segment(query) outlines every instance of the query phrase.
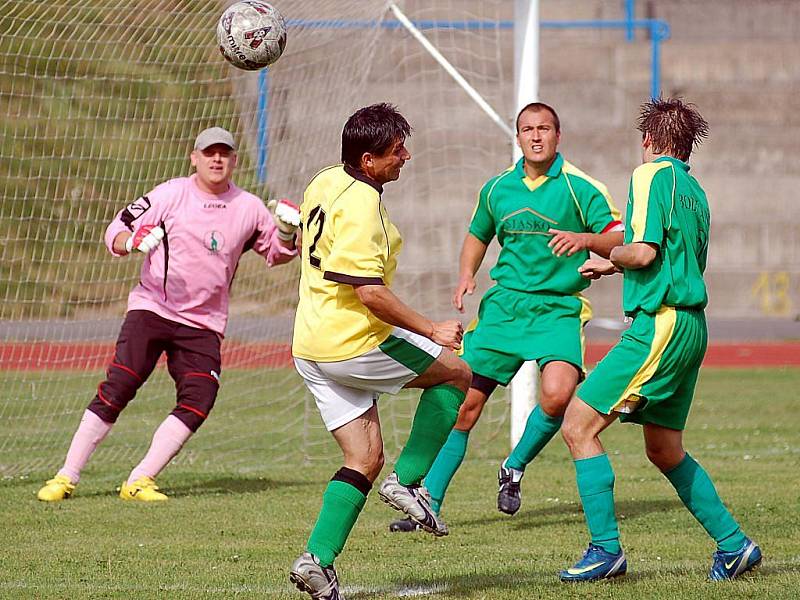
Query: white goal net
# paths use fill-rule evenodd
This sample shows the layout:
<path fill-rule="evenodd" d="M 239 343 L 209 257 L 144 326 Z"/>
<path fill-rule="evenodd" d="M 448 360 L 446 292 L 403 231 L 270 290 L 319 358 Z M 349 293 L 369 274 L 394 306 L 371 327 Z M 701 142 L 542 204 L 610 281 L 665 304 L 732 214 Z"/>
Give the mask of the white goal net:
<path fill-rule="evenodd" d="M 137 282 L 139 258 L 113 259 L 102 245 L 103 230 L 116 211 L 163 180 L 190 173 L 188 154 L 197 132 L 213 124 L 229 128 L 240 141 L 240 163 L 235 182 L 263 198 L 284 196 L 299 201 L 305 185 L 319 168 L 338 162 L 341 127 L 355 109 L 380 100 L 395 103 L 415 129 L 409 145 L 413 157 L 399 181 L 386 187 L 386 203 L 405 240 L 395 291 L 413 307 L 437 319 L 454 315 L 449 296 L 456 281 L 458 253 L 479 188 L 486 179 L 510 163 L 511 142 L 393 16 L 385 0 L 274 0 L 289 24 L 287 49 L 279 62 L 265 72 L 245 73 L 225 64 L 215 44 L 215 23 L 227 3 L 221 0 L 101 0 L 1 1 L 0 6 L 0 254 L 0 474 L 7 476 L 58 469 L 79 420 L 109 362 L 129 291 Z M 176 462 L 249 472 L 277 462 L 329 459 L 339 454 L 323 427 L 313 402 L 290 365 L 288 351 L 297 292 L 298 262 L 267 271 L 260 256 L 244 255 L 233 287 L 230 325 L 223 347 L 223 383 L 214 413 Z M 405 0 L 396 3 L 434 45 L 509 123 L 513 110 L 513 3 L 503 0 L 452 0 L 433 2 Z M 156 426 L 172 408 L 175 390 L 165 368 L 159 366 L 92 459 L 132 466 L 144 451 Z M 406 436 L 418 393 L 405 393 L 379 402 L 388 455 L 395 455 Z M 507 439 L 507 400 L 499 391 L 488 405 L 469 452 L 479 456 L 494 435 Z M 478 306 L 475 297 L 465 318 L 470 319 Z"/>

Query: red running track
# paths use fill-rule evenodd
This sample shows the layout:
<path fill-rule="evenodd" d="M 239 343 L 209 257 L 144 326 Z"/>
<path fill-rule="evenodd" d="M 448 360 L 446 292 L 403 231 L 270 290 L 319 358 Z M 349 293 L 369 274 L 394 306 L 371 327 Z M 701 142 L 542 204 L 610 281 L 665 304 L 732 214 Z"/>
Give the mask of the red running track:
<path fill-rule="evenodd" d="M 104 368 L 113 356 L 113 344 L 103 343 L 73 343 L 37 342 L 33 343 L 0 343 L 0 370 L 91 370 Z M 762 367 L 800 367 L 800 342 L 776 342 L 772 343 L 718 343 L 709 346 L 704 362 L 704 366 L 741 368 Z M 255 343 L 251 344 L 225 343 L 223 347 L 223 367 L 227 369 L 234 368 L 284 368 L 292 365 L 289 345 L 278 343 Z M 589 343 L 587 347 L 587 364 L 594 364 L 612 348 L 612 343 Z"/>

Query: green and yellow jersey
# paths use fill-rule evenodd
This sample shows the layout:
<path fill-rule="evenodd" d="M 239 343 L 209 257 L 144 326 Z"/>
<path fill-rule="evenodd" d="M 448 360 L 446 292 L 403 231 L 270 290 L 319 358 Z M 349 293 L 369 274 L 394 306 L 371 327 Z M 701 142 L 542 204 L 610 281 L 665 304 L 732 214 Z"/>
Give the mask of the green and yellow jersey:
<path fill-rule="evenodd" d="M 390 221 L 381 199 L 382 187 L 362 174 L 341 164 L 323 170 L 314 177 L 306 189 L 301 207 L 301 221 L 303 225 L 301 274 L 292 350 L 295 357 L 322 362 L 346 360 L 365 353 L 385 341 L 393 327 L 381 321 L 360 302 L 353 285 L 390 285 L 395 272 L 402 241 L 399 231 Z"/>
<path fill-rule="evenodd" d="M 709 207 L 705 193 L 695 178 L 689 174 L 689 165 L 675 158 L 663 157 L 638 167 L 633 173 L 630 184 L 626 220 L 625 243 L 648 242 L 658 246 L 659 251 L 653 263 L 644 269 L 625 270 L 623 288 L 623 308 L 626 314 L 633 315 L 639 310 L 654 314 L 662 306 L 690 308 L 704 308 L 707 303 L 707 292 L 703 276 L 707 260 L 710 220 Z"/>
<path fill-rule="evenodd" d="M 586 288 L 590 282 L 578 274 L 578 268 L 589 256 L 588 251 L 577 252 L 571 256 L 554 256 L 548 244 L 553 235 L 547 232 L 552 229 L 576 232 L 603 233 L 621 226 L 620 216 L 606 187 L 581 171 L 558 155 L 545 175 L 532 180 L 523 172 L 523 159 L 490 180 L 482 187 L 468 232 L 487 245 L 496 236 L 502 248 L 496 264 L 490 272 L 491 278 L 505 288 L 519 291 L 558 294 L 574 294 Z"/>

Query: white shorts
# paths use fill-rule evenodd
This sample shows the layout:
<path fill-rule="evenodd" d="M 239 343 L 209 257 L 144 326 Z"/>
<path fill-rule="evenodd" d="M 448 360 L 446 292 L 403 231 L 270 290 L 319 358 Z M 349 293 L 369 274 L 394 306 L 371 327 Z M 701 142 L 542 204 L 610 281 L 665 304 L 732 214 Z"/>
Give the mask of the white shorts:
<path fill-rule="evenodd" d="M 425 337 L 396 327 L 385 341 L 376 348 L 354 358 L 332 362 L 320 362 L 294 357 L 295 368 L 303 378 L 306 385 L 314 397 L 326 428 L 331 431 L 348 423 L 372 408 L 380 393 L 396 394 L 409 382 L 425 372 L 441 353 L 442 347 Z"/>

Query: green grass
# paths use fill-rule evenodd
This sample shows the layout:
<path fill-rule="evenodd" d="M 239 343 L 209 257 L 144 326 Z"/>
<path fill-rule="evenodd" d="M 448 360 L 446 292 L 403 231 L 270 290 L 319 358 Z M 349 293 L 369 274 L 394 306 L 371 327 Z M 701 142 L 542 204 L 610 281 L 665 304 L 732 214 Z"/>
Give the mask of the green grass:
<path fill-rule="evenodd" d="M 800 567 L 800 438 L 794 391 L 800 386 L 800 370 L 704 370 L 686 437 L 686 447 L 708 469 L 721 494 L 747 532 L 762 545 L 766 558 L 756 575 L 733 583 L 713 584 L 705 580 L 713 546 L 664 479 L 643 457 L 640 428 L 615 424 L 603 437 L 617 474 L 616 495 L 624 546 L 629 557 L 629 576 L 612 584 L 564 586 L 554 574 L 577 558 L 588 540 L 574 485 L 574 472 L 562 443 L 556 440 L 530 468 L 523 485 L 523 509 L 511 519 L 495 511 L 496 467 L 507 449 L 505 440 L 488 436 L 489 427 L 480 423 L 471 440 L 481 450 L 468 457 L 450 489 L 444 513 L 452 535 L 438 540 L 424 534 L 389 534 L 386 525 L 396 515 L 372 495 L 337 565 L 348 598 L 387 598 L 426 592 L 433 598 L 681 598 L 798 598 Z M 0 597 L 93 598 L 302 597 L 287 583 L 287 568 L 302 549 L 317 513 L 324 484 L 340 463 L 274 463 L 265 444 L 262 468 L 253 472 L 209 470 L 182 463 L 171 466 L 159 480 L 172 499 L 163 506 L 128 505 L 115 498 L 113 490 L 125 473 L 120 467 L 91 462 L 73 499 L 52 506 L 36 502 L 34 493 L 51 471 L 6 479 L 0 486 L 0 522 L 6 524 L 3 550 L 0 554 Z"/>

